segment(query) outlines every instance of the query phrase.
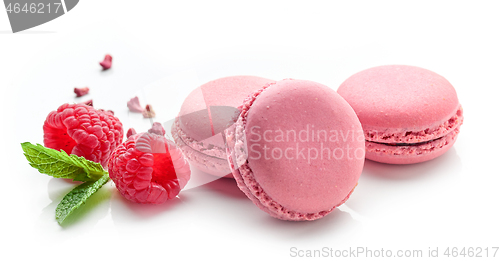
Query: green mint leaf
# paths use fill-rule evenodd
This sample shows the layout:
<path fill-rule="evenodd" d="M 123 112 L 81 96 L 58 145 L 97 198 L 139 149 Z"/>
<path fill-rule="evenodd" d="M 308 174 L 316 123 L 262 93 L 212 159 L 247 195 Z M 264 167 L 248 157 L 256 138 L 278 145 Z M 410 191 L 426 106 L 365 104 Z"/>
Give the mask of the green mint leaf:
<path fill-rule="evenodd" d="M 75 210 L 83 204 L 84 204 L 86 200 L 96 192 L 105 184 L 110 180 L 109 176 L 110 175 L 106 174 L 96 181 L 89 181 L 78 186 L 68 193 L 62 200 L 58 205 L 56 209 L 56 221 L 60 224 Z"/>
<path fill-rule="evenodd" d="M 75 181 L 96 181 L 106 173 L 107 173 L 99 163 L 93 162 L 77 156 L 73 154 L 69 155 L 65 152 L 63 150 L 59 151 L 47 148 L 39 144 L 34 145 L 28 142 L 26 142 L 21 144 L 25 156 L 32 167 L 37 169 L 41 173 L 49 175 L 53 177 L 60 178 L 72 179 Z"/>

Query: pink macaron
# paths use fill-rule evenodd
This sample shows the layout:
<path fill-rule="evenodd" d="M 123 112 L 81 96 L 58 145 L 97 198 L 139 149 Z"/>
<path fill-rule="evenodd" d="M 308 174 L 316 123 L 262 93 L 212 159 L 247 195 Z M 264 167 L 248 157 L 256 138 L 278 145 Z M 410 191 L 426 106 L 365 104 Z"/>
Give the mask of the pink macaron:
<path fill-rule="evenodd" d="M 357 184 L 364 162 L 364 138 L 361 125 L 355 113 L 346 101 L 333 90 L 326 86 L 310 81 L 288 79 L 269 84 L 246 99 L 241 107 L 241 112 L 236 123 L 225 131 L 226 137 L 228 157 L 232 171 L 239 188 L 261 209 L 273 217 L 285 220 L 302 221 L 322 218 L 347 200 Z"/>
<path fill-rule="evenodd" d="M 445 78 L 431 71 L 418 67 L 402 65 L 389 65 L 371 68 L 357 73 L 353 75 L 340 85 L 338 92 L 353 108 L 362 124 L 366 141 L 366 158 L 378 162 L 394 164 L 407 164 L 423 162 L 433 159 L 443 154 L 453 146 L 463 122 L 463 111 L 454 88 Z"/>
<path fill-rule="evenodd" d="M 254 76 L 232 76 L 211 81 L 202 85 L 191 92 L 183 103 L 178 116 L 173 124 L 171 132 L 176 145 L 180 147 L 186 157 L 193 167 L 210 174 L 223 177 L 232 177 L 231 171 L 228 165 L 224 141 L 221 133 L 229 126 L 234 123 L 239 113 L 238 107 L 248 95 L 261 88 L 266 84 L 274 81 L 267 79 Z"/>

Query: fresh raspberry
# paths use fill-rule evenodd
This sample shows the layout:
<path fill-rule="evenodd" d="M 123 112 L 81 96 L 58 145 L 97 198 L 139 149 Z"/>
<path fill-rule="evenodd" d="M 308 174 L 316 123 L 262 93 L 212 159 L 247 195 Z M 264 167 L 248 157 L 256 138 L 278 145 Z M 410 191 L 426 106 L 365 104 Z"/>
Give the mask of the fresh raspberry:
<path fill-rule="evenodd" d="M 118 118 L 106 111 L 97 110 L 90 106 L 82 104 L 63 104 L 55 111 L 50 112 L 45 121 L 43 126 L 45 147 L 64 151 L 69 154 L 74 154 L 78 156 L 82 156 L 87 159 L 99 163 L 105 168 L 111 153 L 121 142 L 123 138 L 123 130 L 122 125 Z"/>
<path fill-rule="evenodd" d="M 128 200 L 139 203 L 146 203 L 159 204 L 176 197 L 189 180 L 190 176 L 190 168 L 180 149 L 176 147 L 174 143 L 163 136 L 155 133 L 146 132 L 132 135 L 112 153 L 109 163 L 109 172 L 110 178 L 114 181 L 119 192 Z"/>

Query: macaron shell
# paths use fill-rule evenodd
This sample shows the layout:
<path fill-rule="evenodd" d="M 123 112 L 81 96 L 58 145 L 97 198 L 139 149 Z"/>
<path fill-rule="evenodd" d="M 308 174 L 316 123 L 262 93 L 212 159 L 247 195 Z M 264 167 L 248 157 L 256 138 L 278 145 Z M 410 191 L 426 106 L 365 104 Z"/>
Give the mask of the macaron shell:
<path fill-rule="evenodd" d="M 323 85 L 311 81 L 291 80 L 283 80 L 254 95 L 254 99 L 246 103 L 233 131 L 229 129 L 227 138 L 230 161 L 238 185 L 256 205 L 275 217 L 288 220 L 314 220 L 327 214 L 347 199 L 357 183 L 364 161 L 364 138 L 360 123 L 351 107 L 333 90 Z M 344 131 L 343 135 L 350 136 L 345 140 L 341 139 L 334 143 L 326 142 L 324 145 L 331 149 L 338 148 L 346 151 L 350 149 L 351 156 L 326 159 L 313 159 L 308 154 L 307 159 L 301 156 L 299 151 L 307 154 L 309 148 L 319 149 L 319 142 L 310 140 L 266 141 L 265 137 L 259 141 L 252 136 L 255 132 L 264 135 L 265 131 L 288 130 L 305 131 L 309 128 L 317 130 L 333 130 Z M 252 156 L 254 146 L 261 148 L 265 146 L 283 151 L 300 146 L 306 150 L 297 149 L 291 159 L 282 158 L 271 160 Z M 248 163 L 239 159 L 238 152 L 248 150 Z"/>
<path fill-rule="evenodd" d="M 272 82 L 272 80 L 254 76 L 231 76 L 218 79 L 205 83 L 190 93 L 182 105 L 179 114 L 179 125 L 183 132 L 192 139 L 199 141 L 206 139 L 211 136 L 222 131 L 228 127 L 229 120 L 226 114 L 229 112 L 232 116 L 237 108 L 249 94 L 261 88 L 267 83 Z M 222 110 L 214 110 L 214 115 L 211 115 L 212 111 L 209 108 L 213 106 L 226 106 L 234 109 Z M 224 148 L 224 143 L 220 142 L 212 145 Z"/>
<path fill-rule="evenodd" d="M 191 92 L 185 100 L 177 117 L 172 127 L 172 135 L 176 143 L 182 150 L 192 165 L 202 171 L 217 176 L 233 178 L 228 164 L 222 132 L 231 125 L 232 125 L 239 115 L 239 111 L 237 108 L 249 94 L 263 87 L 266 83 L 273 82 L 272 80 L 254 76 L 232 76 L 214 80 L 204 84 Z"/>
<path fill-rule="evenodd" d="M 404 129 L 408 131 L 419 131 L 429 128 L 435 128 L 455 114 L 459 104 L 455 89 L 445 78 L 431 71 L 418 67 L 402 65 L 390 65 L 371 68 L 354 74 L 340 85 L 338 92 L 352 107 L 356 112 L 365 130 L 369 130 L 383 132 L 389 129 Z"/>
<path fill-rule="evenodd" d="M 190 137 L 180 128 L 179 123 L 179 117 L 174 122 L 172 126 L 171 132 L 173 136 L 176 136 L 174 140 L 180 148 L 189 147 L 193 150 L 197 151 L 208 156 L 222 159 L 226 159 L 225 148 L 214 146 L 212 144 L 219 143 L 225 144 L 224 143 L 221 133 L 219 133 L 213 136 L 211 134 L 209 137 L 202 140 L 196 140 Z"/>
<path fill-rule="evenodd" d="M 182 106 L 178 116 L 176 120 L 181 129 L 193 140 L 203 140 L 213 135 L 212 128 L 211 119 L 210 119 L 208 107 L 205 102 L 202 90 L 199 88 L 197 88 L 188 95 Z"/>
<path fill-rule="evenodd" d="M 310 213 L 301 213 L 286 208 L 274 200 L 260 187 L 259 183 L 254 180 L 253 173 L 246 163 L 233 171 L 233 175 L 240 189 L 256 206 L 273 217 L 284 220 L 296 221 L 315 220 L 324 217 L 346 201 L 354 190 L 354 187 L 345 198 L 335 206 L 329 210 Z M 234 162 L 230 158 L 230 164 L 234 169 Z"/>
<path fill-rule="evenodd" d="M 238 106 L 240 105 L 246 97 L 255 91 L 260 89 L 267 84 L 274 81 L 269 79 L 252 76 L 233 76 L 218 79 L 207 83 L 201 86 L 200 89 L 202 90 L 205 102 L 209 108 L 214 133 L 220 133 L 230 125 L 234 124 L 239 114 Z M 224 147 L 224 144 L 216 144 L 222 147 Z"/>

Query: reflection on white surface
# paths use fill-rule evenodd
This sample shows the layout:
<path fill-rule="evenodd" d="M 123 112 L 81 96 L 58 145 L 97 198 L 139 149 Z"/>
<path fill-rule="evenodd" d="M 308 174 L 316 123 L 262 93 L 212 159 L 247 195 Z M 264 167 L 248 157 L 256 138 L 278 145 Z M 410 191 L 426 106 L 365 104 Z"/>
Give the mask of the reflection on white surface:
<path fill-rule="evenodd" d="M 43 209 L 39 217 L 39 229 L 49 231 L 53 229 L 73 231 L 80 233 L 92 228 L 102 219 L 104 219 L 108 215 L 111 195 L 115 188 L 109 183 L 103 186 L 102 188 L 86 201 L 84 205 L 77 209 L 65 220 L 61 226 L 58 225 L 55 219 L 55 210 L 57 206 L 61 201 L 65 195 L 77 186 L 83 183 L 79 182 L 74 182 L 67 180 L 52 178 L 48 181 L 47 187 L 48 195 L 52 202 Z"/>
<path fill-rule="evenodd" d="M 376 161 L 366 160 L 363 172 L 364 175 L 368 175 L 382 179 L 395 180 L 418 180 L 424 178 L 429 175 L 439 175 L 439 173 L 448 172 L 452 172 L 458 175 L 462 169 L 462 165 L 461 160 L 453 146 L 449 151 L 437 158 L 429 161 L 420 163 L 403 165 L 388 164 L 375 162 Z"/>
<path fill-rule="evenodd" d="M 363 215 L 378 217 L 382 216 L 389 211 L 397 211 L 405 209 L 408 211 L 421 211 L 415 208 L 409 208 L 409 204 L 419 204 L 418 201 L 422 201 L 434 194 L 437 195 L 451 186 L 456 185 L 462 170 L 462 165 L 461 160 L 453 147 L 447 152 L 438 158 L 425 162 L 406 165 L 397 165 L 380 163 L 369 160 L 365 160 L 365 165 L 358 184 L 351 197 L 346 203 L 349 207 Z"/>
<path fill-rule="evenodd" d="M 81 260 L 91 258 L 113 260 L 199 260 L 214 256 L 221 260 L 283 260 L 290 257 L 289 247 L 316 249 L 323 247 L 383 247 L 387 249 L 424 249 L 449 246 L 497 246 L 500 233 L 498 155 L 499 140 L 490 134 L 500 126 L 497 117 L 500 51 L 498 4 L 493 2 L 460 3 L 456 1 L 436 1 L 418 5 L 402 1 L 379 2 L 317 1 L 302 3 L 263 1 L 245 5 L 215 1 L 156 1 L 154 7 L 130 20 L 130 13 L 137 13 L 137 6 L 110 1 L 87 1 L 61 22 L 48 23 L 42 31 L 57 31 L 49 34 L 0 34 L 1 84 L 4 93 L 2 137 L 14 137 L 3 142 L 4 184 L 1 190 L 3 211 L 1 217 L 4 256 L 20 260 Z M 185 83 L 191 87 L 172 89 L 186 94 L 200 84 L 223 76 L 247 74 L 274 79 L 293 78 L 317 81 L 335 89 L 348 77 L 361 70 L 382 64 L 408 64 L 430 69 L 446 77 L 454 86 L 464 110 L 465 121 L 454 147 L 441 157 L 425 163 L 405 166 L 387 165 L 367 161 L 358 186 L 346 204 L 323 219 L 312 222 L 285 222 L 274 219 L 259 209 L 241 193 L 232 180 L 222 179 L 181 192 L 179 199 L 163 206 L 146 206 L 126 202 L 111 183 L 105 186 L 111 195 L 78 215 L 72 225 L 61 228 L 55 220 L 54 212 L 58 202 L 74 185 L 43 176 L 27 165 L 19 144 L 26 141 L 43 143 L 41 126 L 47 114 L 65 102 L 80 102 L 93 97 L 96 108 L 113 109 L 126 128 L 135 127 L 138 132 L 148 130 L 151 124 L 141 116 L 129 119 L 126 103 L 143 86 L 172 75 L 182 67 L 195 68 L 201 82 Z M 161 104 L 150 101 L 159 116 L 176 117 L 184 97 Z M 106 52 L 115 57 L 112 69 L 103 73 L 98 63 Z M 74 98 L 73 87 L 90 86 L 89 97 Z M 162 105 L 169 111 L 161 114 Z M 109 12 L 119 6 L 120 12 Z M 165 89 L 167 100 L 171 91 Z"/>
<path fill-rule="evenodd" d="M 138 226 L 145 222 L 153 222 L 164 215 L 169 215 L 169 213 L 175 212 L 178 205 L 184 204 L 190 199 L 182 195 L 167 201 L 165 203 L 156 205 L 154 204 L 141 204 L 132 202 L 126 199 L 115 189 L 112 194 L 110 208 L 111 217 L 115 225 L 120 226 L 124 225 L 125 226 L 130 223 L 138 222 Z"/>

